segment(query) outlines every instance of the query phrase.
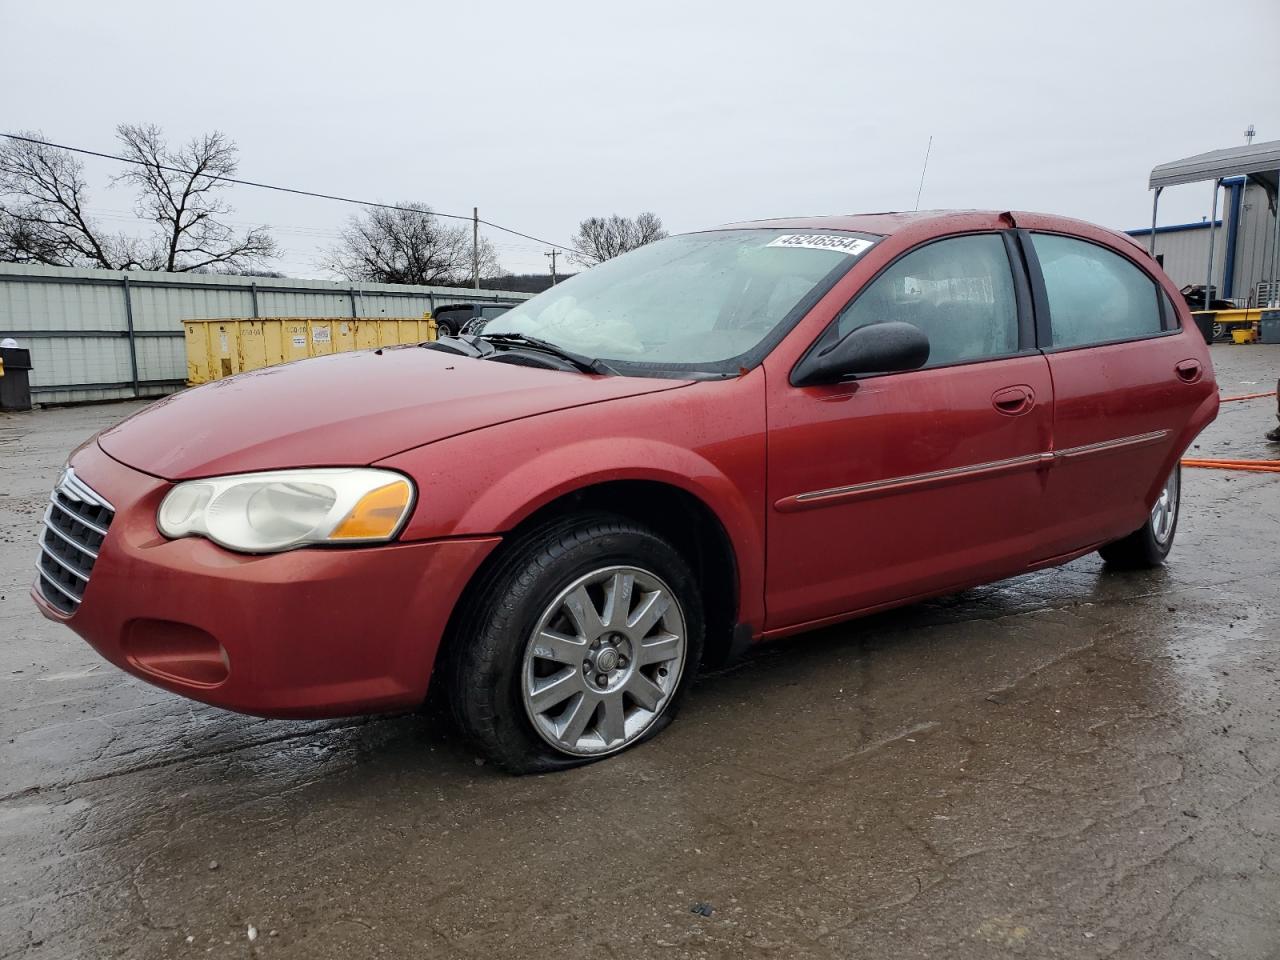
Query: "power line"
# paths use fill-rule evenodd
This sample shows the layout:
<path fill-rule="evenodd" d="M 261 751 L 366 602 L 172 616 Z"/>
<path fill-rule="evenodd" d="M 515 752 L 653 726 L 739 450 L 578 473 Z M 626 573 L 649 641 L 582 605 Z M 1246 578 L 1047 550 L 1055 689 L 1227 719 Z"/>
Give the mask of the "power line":
<path fill-rule="evenodd" d="M 216 181 L 368 207 L 412 213 L 423 213 L 417 209 L 395 205 L 363 200 L 229 177 L 195 172 L 162 164 L 153 164 L 134 159 L 9 133 L 0 133 L 4 138 L 39 145 L 128 164 L 140 165 L 190 176 L 201 176 Z M 542 244 L 570 252 L 579 253 L 576 249 L 534 236 L 476 217 L 438 212 L 433 210 L 430 215 L 446 218 L 481 223 L 498 230 Z"/>
<path fill-rule="evenodd" d="M 341 233 L 318 227 L 308 227 L 269 222 L 219 218 L 221 222 L 231 226 L 248 227 L 265 227 L 274 232 L 299 235 L 311 239 L 325 239 L 332 240 L 341 239 Z M 119 223 L 143 223 L 152 222 L 148 217 L 127 211 L 111 208 L 95 208 L 93 214 L 97 219 Z M 534 251 L 542 248 L 527 244 L 519 244 L 520 249 Z M 508 244 L 497 244 L 505 248 Z"/>

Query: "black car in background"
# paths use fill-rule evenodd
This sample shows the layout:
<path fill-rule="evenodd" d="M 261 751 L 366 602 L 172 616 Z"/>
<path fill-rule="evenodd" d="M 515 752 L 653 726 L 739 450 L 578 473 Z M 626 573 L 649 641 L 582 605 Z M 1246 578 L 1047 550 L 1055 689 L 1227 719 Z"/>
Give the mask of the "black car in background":
<path fill-rule="evenodd" d="M 474 324 L 474 328 L 465 332 L 476 333 L 483 323 L 511 309 L 511 304 L 483 304 L 461 303 L 441 306 L 433 314 L 437 327 L 437 336 L 452 336 L 464 332 L 465 327 Z"/>
<path fill-rule="evenodd" d="M 1197 324 L 1207 343 L 1231 341 L 1231 331 L 1226 324 L 1216 322 L 1207 317 L 1197 317 Z M 1183 286 L 1180 291 L 1190 310 L 1197 312 L 1205 312 L 1205 286 L 1201 284 Z M 1209 310 L 1214 311 L 1235 309 L 1237 305 L 1231 301 L 1217 298 L 1212 295 L 1218 291 L 1215 287 L 1210 290 Z"/>

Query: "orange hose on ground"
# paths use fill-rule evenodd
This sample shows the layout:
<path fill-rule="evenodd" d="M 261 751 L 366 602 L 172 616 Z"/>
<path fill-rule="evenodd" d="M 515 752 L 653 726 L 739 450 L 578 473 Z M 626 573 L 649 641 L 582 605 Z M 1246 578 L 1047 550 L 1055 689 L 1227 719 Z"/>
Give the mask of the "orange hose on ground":
<path fill-rule="evenodd" d="M 1236 470 L 1254 472 L 1280 473 L 1280 460 L 1229 460 L 1185 458 L 1180 461 L 1183 466 L 1216 469 Z"/>
<path fill-rule="evenodd" d="M 1183 466 L 1216 469 L 1226 469 L 1256 472 L 1273 472 L 1280 473 L 1280 460 L 1253 460 L 1194 458 L 1184 458 L 1180 461 Z M 1278 396 L 1276 391 L 1266 392 L 1220 398 L 1221 403 L 1241 401 Z"/>
<path fill-rule="evenodd" d="M 1229 397 L 1224 397 L 1220 398 L 1220 402 L 1232 402 L 1269 397 L 1275 397 L 1278 391 L 1271 391 L 1269 392 L 1259 393 Z"/>
<path fill-rule="evenodd" d="M 1280 467 L 1280 460 L 1227 460 L 1223 457 L 1187 457 L 1182 463 L 1215 463 L 1218 467 Z"/>

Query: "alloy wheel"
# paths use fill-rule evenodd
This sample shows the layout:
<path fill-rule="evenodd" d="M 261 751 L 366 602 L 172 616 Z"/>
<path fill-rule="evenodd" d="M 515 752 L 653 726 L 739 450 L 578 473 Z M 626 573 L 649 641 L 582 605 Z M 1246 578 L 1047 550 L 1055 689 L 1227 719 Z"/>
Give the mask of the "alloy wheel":
<path fill-rule="evenodd" d="M 589 573 L 570 583 L 542 612 L 527 643 L 522 666 L 522 697 L 527 715 L 539 736 L 556 750 L 574 756 L 597 756 L 619 751 L 644 735 L 662 714 L 678 686 L 686 655 L 686 625 L 682 607 L 670 587 L 652 572 L 633 566 L 608 566 Z"/>
<path fill-rule="evenodd" d="M 1163 489 L 1151 512 L 1151 528 L 1154 539 L 1162 546 L 1167 543 L 1173 532 L 1179 507 L 1180 489 L 1180 476 L 1179 471 L 1176 467 L 1167 479 Z"/>

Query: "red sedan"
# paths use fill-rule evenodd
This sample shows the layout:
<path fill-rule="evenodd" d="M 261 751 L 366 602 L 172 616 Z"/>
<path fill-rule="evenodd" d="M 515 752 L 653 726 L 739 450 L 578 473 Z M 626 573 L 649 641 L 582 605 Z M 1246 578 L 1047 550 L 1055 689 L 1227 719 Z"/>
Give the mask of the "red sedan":
<path fill-rule="evenodd" d="M 1172 547 L 1179 512 L 1179 456 L 1217 413 L 1218 397 L 1207 349 L 1170 279 L 1128 238 L 1088 224 L 1039 214 L 966 212 L 873 215 L 749 223 L 668 238 L 587 271 L 491 321 L 481 336 L 321 358 L 245 374 L 164 399 L 77 449 L 51 498 L 33 597 L 47 617 L 66 623 L 117 666 L 171 691 L 229 709 L 268 716 L 305 717 L 399 710 L 421 704 L 431 681 L 442 686 L 461 727 L 487 755 L 513 771 L 551 770 L 606 756 L 652 736 L 671 720 L 699 665 L 770 639 L 1100 552 L 1111 565 L 1157 566 Z"/>

